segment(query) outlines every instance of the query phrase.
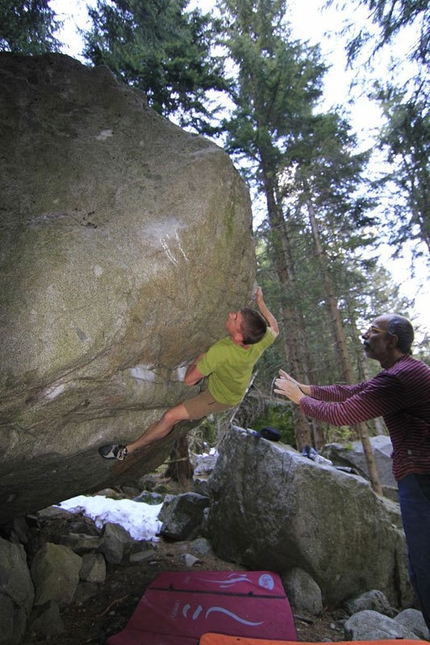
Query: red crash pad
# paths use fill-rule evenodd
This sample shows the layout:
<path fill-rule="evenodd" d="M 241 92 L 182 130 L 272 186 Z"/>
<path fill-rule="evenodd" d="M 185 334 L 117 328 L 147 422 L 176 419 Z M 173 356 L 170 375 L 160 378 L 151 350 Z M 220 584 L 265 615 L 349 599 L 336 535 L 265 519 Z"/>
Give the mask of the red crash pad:
<path fill-rule="evenodd" d="M 208 633 L 201 636 L 199 641 L 199 645 L 297 645 L 296 641 L 258 639 L 245 637 L 238 637 L 215 633 Z M 362 641 L 342 641 L 336 642 L 336 645 L 367 645 L 399 645 L 399 638 L 392 640 Z M 428 645 L 428 641 L 414 640 L 405 640 L 401 639 L 401 645 Z M 301 642 L 301 645 L 324 645 L 313 642 Z"/>
<path fill-rule="evenodd" d="M 164 572 L 149 586 L 124 630 L 108 639 L 108 645 L 190 645 L 196 645 L 203 634 L 210 632 L 239 636 L 296 641 L 296 634 L 291 609 L 279 575 L 266 571 L 239 572 L 219 571 L 187 572 Z"/>

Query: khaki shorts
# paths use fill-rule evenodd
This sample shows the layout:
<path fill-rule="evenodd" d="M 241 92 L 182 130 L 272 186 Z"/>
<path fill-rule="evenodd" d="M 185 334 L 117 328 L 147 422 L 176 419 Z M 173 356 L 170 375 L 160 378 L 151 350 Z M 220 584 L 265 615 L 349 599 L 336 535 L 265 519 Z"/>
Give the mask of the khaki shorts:
<path fill-rule="evenodd" d="M 233 406 L 221 403 L 215 400 L 207 390 L 194 397 L 183 402 L 183 403 L 189 415 L 189 420 L 197 420 L 210 415 L 210 414 L 225 411 L 231 409 Z"/>

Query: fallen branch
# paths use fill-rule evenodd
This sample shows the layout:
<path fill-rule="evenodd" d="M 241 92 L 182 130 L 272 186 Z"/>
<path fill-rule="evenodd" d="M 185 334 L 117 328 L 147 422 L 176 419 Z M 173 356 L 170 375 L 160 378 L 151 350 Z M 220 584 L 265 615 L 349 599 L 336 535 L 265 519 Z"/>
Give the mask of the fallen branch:
<path fill-rule="evenodd" d="M 112 607 L 120 603 L 129 597 L 128 595 L 127 595 L 120 598 L 113 600 L 103 612 L 95 616 L 94 618 L 100 618 L 107 614 Z"/>

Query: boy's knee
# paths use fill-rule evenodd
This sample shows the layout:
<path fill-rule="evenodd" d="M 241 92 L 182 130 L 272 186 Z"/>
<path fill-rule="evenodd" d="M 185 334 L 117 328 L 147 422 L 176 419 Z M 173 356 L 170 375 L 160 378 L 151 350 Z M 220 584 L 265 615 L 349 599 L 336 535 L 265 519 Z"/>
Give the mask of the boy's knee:
<path fill-rule="evenodd" d="M 184 406 L 177 406 L 170 409 L 165 412 L 163 416 L 164 421 L 168 424 L 173 426 L 180 421 L 188 418 L 188 415 Z"/>

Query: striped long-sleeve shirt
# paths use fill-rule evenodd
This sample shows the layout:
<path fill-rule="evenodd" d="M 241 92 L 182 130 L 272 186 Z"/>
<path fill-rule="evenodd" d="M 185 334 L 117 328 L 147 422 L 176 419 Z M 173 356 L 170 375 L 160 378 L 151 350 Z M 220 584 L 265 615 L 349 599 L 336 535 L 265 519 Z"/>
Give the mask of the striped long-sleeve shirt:
<path fill-rule="evenodd" d="M 311 386 L 311 396 L 303 397 L 300 402 L 301 409 L 304 414 L 336 426 L 349 425 L 382 416 L 389 432 L 393 447 L 393 474 L 397 481 L 412 473 L 430 474 L 430 368 L 424 363 L 406 354 L 390 368 L 383 370 L 371 380 L 354 385 Z"/>

